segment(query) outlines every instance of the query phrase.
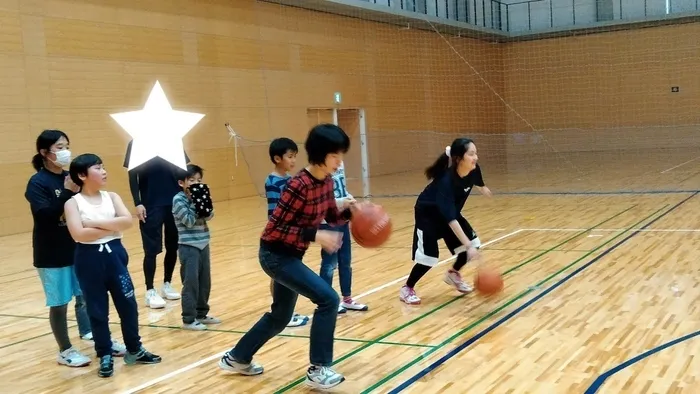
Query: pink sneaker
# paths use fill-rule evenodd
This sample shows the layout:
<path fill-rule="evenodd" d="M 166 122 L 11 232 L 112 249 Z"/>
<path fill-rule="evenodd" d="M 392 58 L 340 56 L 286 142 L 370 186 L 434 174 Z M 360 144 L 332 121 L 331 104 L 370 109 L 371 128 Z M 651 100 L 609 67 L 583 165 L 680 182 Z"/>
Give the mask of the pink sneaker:
<path fill-rule="evenodd" d="M 412 305 L 419 305 L 421 302 L 420 298 L 416 294 L 415 290 L 404 285 L 400 290 L 400 300 L 407 304 Z"/>
<path fill-rule="evenodd" d="M 472 286 L 463 281 L 460 273 L 455 270 L 451 269 L 446 272 L 444 279 L 445 283 L 452 286 L 459 292 L 465 294 L 471 293 L 474 290 Z"/>

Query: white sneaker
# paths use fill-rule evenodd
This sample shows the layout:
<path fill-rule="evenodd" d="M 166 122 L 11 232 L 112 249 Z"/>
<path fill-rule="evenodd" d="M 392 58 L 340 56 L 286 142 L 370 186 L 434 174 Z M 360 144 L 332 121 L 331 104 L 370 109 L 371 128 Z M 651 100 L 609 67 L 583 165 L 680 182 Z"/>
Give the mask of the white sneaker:
<path fill-rule="evenodd" d="M 222 369 L 226 371 L 232 372 L 236 372 L 243 375 L 250 376 L 262 374 L 264 370 L 262 366 L 256 363 L 252 362 L 248 364 L 238 363 L 230 354 L 230 352 L 226 352 L 219 361 L 218 366 Z"/>
<path fill-rule="evenodd" d="M 343 301 L 340 304 L 340 306 L 348 310 L 359 311 L 368 311 L 368 306 L 364 304 L 359 303 L 351 299 L 350 298 L 349 302 Z"/>
<path fill-rule="evenodd" d="M 93 336 L 92 332 L 90 332 L 86 334 L 82 336 L 81 335 L 81 339 L 88 341 L 93 341 Z"/>
<path fill-rule="evenodd" d="M 444 279 L 445 283 L 452 286 L 459 292 L 465 294 L 469 293 L 473 291 L 473 287 L 465 282 L 463 280 L 460 273 L 452 269 L 451 269 L 446 272 Z"/>
<path fill-rule="evenodd" d="M 175 290 L 169 282 L 165 282 L 162 287 L 161 290 L 161 294 L 165 299 L 172 300 L 177 300 L 181 298 L 181 297 L 180 293 Z"/>
<path fill-rule="evenodd" d="M 400 300 L 407 304 L 412 305 L 417 305 L 421 303 L 421 299 L 417 295 L 414 289 L 408 287 L 404 285 L 400 291 Z"/>
<path fill-rule="evenodd" d="M 71 367 L 81 367 L 89 365 L 91 363 L 91 359 L 81 353 L 75 348 L 72 347 L 58 354 L 57 359 L 58 364 L 65 365 Z"/>
<path fill-rule="evenodd" d="M 125 345 L 117 341 L 113 340 L 112 341 L 112 356 L 117 357 L 122 357 L 126 354 L 127 350 Z"/>
<path fill-rule="evenodd" d="M 306 384 L 311 387 L 324 390 L 329 389 L 338 385 L 344 381 L 345 377 L 341 374 L 338 373 L 329 367 L 310 366 L 307 372 L 306 379 Z"/>
<path fill-rule="evenodd" d="M 306 325 L 310 319 L 306 316 L 300 315 L 295 313 L 288 324 L 287 323 L 287 327 L 297 327 Z"/>
<path fill-rule="evenodd" d="M 213 316 L 207 316 L 205 317 L 200 319 L 196 319 L 201 323 L 207 325 L 220 324 L 221 322 L 221 320 L 220 319 Z"/>
<path fill-rule="evenodd" d="M 166 303 L 157 292 L 155 289 L 147 290 L 145 301 L 146 305 L 152 309 L 160 309 L 165 307 Z"/>
<path fill-rule="evenodd" d="M 187 330 L 200 331 L 207 330 L 208 327 L 204 324 L 196 320 L 191 323 L 183 323 L 183 324 L 182 328 Z"/>

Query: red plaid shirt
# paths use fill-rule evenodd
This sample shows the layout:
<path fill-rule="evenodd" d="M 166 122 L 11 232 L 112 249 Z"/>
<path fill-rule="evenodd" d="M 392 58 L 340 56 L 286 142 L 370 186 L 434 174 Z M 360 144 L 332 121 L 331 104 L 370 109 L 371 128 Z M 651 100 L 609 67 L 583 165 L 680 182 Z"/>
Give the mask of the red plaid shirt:
<path fill-rule="evenodd" d="M 305 169 L 290 179 L 269 219 L 261 237 L 261 245 L 269 250 L 302 258 L 310 243 L 315 240 L 316 232 L 324 218 L 330 225 L 346 223 L 350 217 L 350 210 L 339 211 L 336 205 L 332 179 L 329 175 L 323 180 L 316 179 Z"/>

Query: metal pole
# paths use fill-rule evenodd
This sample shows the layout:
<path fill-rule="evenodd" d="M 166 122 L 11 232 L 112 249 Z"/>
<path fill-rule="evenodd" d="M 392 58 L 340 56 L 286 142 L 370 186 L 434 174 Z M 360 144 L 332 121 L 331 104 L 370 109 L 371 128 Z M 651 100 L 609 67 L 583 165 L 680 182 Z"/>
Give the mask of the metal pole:
<path fill-rule="evenodd" d="M 553 27 L 553 0 L 550 0 L 550 27 Z"/>
<path fill-rule="evenodd" d="M 506 31 L 509 31 L 509 6 L 510 5 L 506 4 Z"/>

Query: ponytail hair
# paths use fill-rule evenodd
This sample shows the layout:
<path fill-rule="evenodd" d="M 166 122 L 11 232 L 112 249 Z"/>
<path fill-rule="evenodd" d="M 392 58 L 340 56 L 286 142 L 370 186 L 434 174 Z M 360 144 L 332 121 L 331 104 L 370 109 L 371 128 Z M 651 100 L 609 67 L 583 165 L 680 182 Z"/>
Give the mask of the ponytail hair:
<path fill-rule="evenodd" d="M 41 153 L 42 150 L 49 150 L 60 138 L 65 138 L 68 143 L 70 142 L 69 138 L 63 131 L 59 130 L 45 130 L 37 137 L 36 144 L 36 149 L 37 153 L 32 157 L 31 163 L 33 167 L 37 172 L 45 167 L 45 157 Z"/>
<path fill-rule="evenodd" d="M 455 166 L 462 159 L 469 148 L 469 145 L 473 143 L 473 140 L 466 138 L 458 138 L 453 141 L 451 145 L 446 147 L 444 152 L 439 156 L 433 164 L 425 169 L 425 175 L 428 180 L 433 180 L 440 177 L 450 168 Z"/>

